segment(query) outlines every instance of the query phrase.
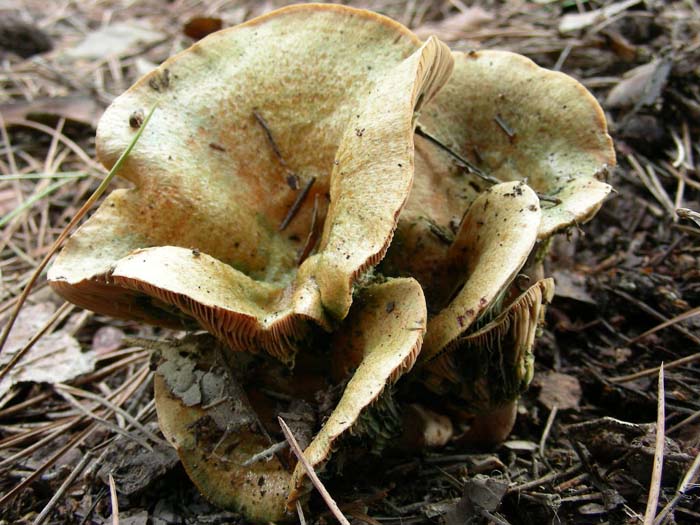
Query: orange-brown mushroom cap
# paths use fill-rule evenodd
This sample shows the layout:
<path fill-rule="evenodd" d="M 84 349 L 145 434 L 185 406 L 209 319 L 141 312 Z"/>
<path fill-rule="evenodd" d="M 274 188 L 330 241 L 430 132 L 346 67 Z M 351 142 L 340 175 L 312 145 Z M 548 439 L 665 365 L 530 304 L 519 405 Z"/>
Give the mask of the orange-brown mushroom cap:
<path fill-rule="evenodd" d="M 264 350 L 285 361 L 292 361 L 297 340 L 304 335 L 308 320 L 327 328 L 348 313 L 355 279 L 383 257 L 412 184 L 414 114 L 449 78 L 453 61 L 448 49 L 434 38 L 423 44 L 402 25 L 370 12 L 338 6 L 310 4 L 285 8 L 205 38 L 140 80 L 108 108 L 97 130 L 98 157 L 111 167 L 137 131 L 137 115 L 156 103 L 159 107 L 119 173 L 136 187 L 113 192 L 88 222 L 70 239 L 48 274 L 52 286 L 70 301 L 97 312 L 176 327 L 193 319 L 237 350 Z M 302 187 L 314 182 L 286 229 L 279 228 L 300 193 L 289 186 L 290 178 L 298 177 Z M 300 262 L 314 222 L 321 224 L 316 252 Z"/>

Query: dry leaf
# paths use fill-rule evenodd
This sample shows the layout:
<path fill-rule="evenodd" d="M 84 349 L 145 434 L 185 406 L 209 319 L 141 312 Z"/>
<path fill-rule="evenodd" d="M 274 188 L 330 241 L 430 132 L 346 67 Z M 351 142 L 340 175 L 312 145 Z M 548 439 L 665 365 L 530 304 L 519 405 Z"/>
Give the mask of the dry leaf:
<path fill-rule="evenodd" d="M 582 273 L 566 270 L 557 270 L 553 272 L 555 284 L 555 296 L 580 302 L 595 306 L 597 304 L 587 291 L 585 277 Z"/>
<path fill-rule="evenodd" d="M 59 331 L 44 336 L 25 354 L 0 383 L 0 398 L 14 385 L 21 382 L 44 382 L 52 384 L 69 381 L 80 375 L 93 371 L 95 366 L 95 354 L 91 352 L 81 352 L 80 346 L 77 340 L 66 333 Z M 6 365 L 16 352 L 22 349 L 28 341 L 50 318 L 57 308 L 51 303 L 42 303 L 22 309 L 0 358 L 0 365 Z"/>
<path fill-rule="evenodd" d="M 466 482 L 464 486 L 464 494 L 460 500 L 445 516 L 445 525 L 462 525 L 483 523 L 484 517 L 484 511 L 491 513 L 496 511 L 508 488 L 507 482 L 483 475 L 478 475 Z"/>
<path fill-rule="evenodd" d="M 164 34 L 143 25 L 119 22 L 108 26 L 102 27 L 88 34 L 83 41 L 74 47 L 65 51 L 63 57 L 68 60 L 95 60 L 120 56 L 130 50 L 135 50 L 136 46 L 151 44 L 165 38 Z"/>
<path fill-rule="evenodd" d="M 661 94 L 665 86 L 671 70 L 671 62 L 667 60 L 655 60 L 649 63 L 634 68 L 626 73 L 623 80 L 618 83 L 608 94 L 605 105 L 609 108 L 617 108 L 630 107 L 638 104 L 647 105 L 653 104 Z"/>
<path fill-rule="evenodd" d="M 78 95 L 76 96 L 39 98 L 31 101 L 17 101 L 0 105 L 0 112 L 5 122 L 26 119 L 54 125 L 60 117 L 70 121 L 85 124 L 95 127 L 104 109 L 93 98 Z"/>
<path fill-rule="evenodd" d="M 415 33 L 421 38 L 426 38 L 432 35 L 436 35 L 443 40 L 451 41 L 460 39 L 467 33 L 475 30 L 485 25 L 494 19 L 493 15 L 482 8 L 478 6 L 474 6 L 447 17 L 438 22 L 431 23 L 427 23 L 415 29 Z"/>
<path fill-rule="evenodd" d="M 123 331 L 115 327 L 109 326 L 103 326 L 96 331 L 92 340 L 92 349 L 97 354 L 105 354 L 120 348 L 124 339 L 125 335 Z"/>
<path fill-rule="evenodd" d="M 601 22 L 640 3 L 642 0 L 629 0 L 612 4 L 602 8 L 582 13 L 566 14 L 562 18 L 558 28 L 560 33 L 565 33 L 583 29 L 594 24 Z"/>
<path fill-rule="evenodd" d="M 542 404 L 550 410 L 555 406 L 561 410 L 572 409 L 578 410 L 582 392 L 580 384 L 576 377 L 566 374 L 555 372 L 548 372 L 537 377 L 537 383 L 541 386 L 541 390 L 538 399 Z"/>

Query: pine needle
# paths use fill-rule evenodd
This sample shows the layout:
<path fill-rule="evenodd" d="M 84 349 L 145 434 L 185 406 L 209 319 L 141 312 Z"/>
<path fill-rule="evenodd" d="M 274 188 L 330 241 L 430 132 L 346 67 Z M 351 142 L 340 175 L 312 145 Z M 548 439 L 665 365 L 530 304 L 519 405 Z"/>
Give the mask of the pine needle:
<path fill-rule="evenodd" d="M 19 313 L 33 286 L 54 255 L 74 228 L 94 204 L 102 195 L 106 190 L 113 178 L 119 170 L 141 136 L 156 108 L 155 104 L 151 109 L 137 132 L 130 143 L 109 172 L 102 181 L 98 187 L 78 211 L 53 244 L 48 252 L 33 274 L 16 303 L 9 320 L 5 326 L 0 337 L 0 354 L 3 349 Z"/>

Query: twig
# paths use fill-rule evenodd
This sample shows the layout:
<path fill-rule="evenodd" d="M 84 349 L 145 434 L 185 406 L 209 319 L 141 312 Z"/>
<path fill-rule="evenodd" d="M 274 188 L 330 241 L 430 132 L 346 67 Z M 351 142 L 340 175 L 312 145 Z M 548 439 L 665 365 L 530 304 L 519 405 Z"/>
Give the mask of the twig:
<path fill-rule="evenodd" d="M 664 457 L 665 433 L 665 399 L 664 376 L 663 362 L 659 370 L 658 385 L 657 417 L 655 443 L 655 450 L 653 468 L 644 520 L 644 525 L 653 525 L 657 510 L 660 491 Z"/>
<path fill-rule="evenodd" d="M 75 226 L 104 192 L 107 188 L 115 174 L 117 173 L 139 139 L 156 108 L 155 104 L 149 112 L 141 126 L 134 136 L 132 140 L 109 172 L 102 181 L 98 187 L 78 211 L 54 242 L 49 251 L 34 272 L 19 298 L 5 327 L 0 338 L 0 353 L 1 353 L 19 313 L 33 286 L 51 259 Z"/>
<path fill-rule="evenodd" d="M 247 460 L 242 463 L 242 466 L 249 466 L 259 461 L 268 459 L 288 446 L 288 441 L 283 441 L 274 444 L 262 451 L 253 455 Z"/>
<path fill-rule="evenodd" d="M 631 381 L 658 373 L 661 367 L 656 367 L 644 370 L 628 375 L 609 378 L 610 381 L 614 383 L 621 383 Z M 670 369 L 700 360 L 700 352 L 666 363 L 663 365 L 666 370 Z"/>
<path fill-rule="evenodd" d="M 115 483 L 112 475 L 110 472 L 109 476 L 109 480 L 110 496 L 112 511 L 112 525 L 119 525 L 119 515 L 118 500 Z"/>
<path fill-rule="evenodd" d="M 494 120 L 505 134 L 511 142 L 515 136 L 515 132 L 510 127 L 502 118 L 498 113 L 494 118 Z"/>
<path fill-rule="evenodd" d="M 466 168 L 484 180 L 493 184 L 497 184 L 501 182 L 500 180 L 487 174 L 460 155 L 418 126 L 414 129 L 416 134 L 426 139 L 444 151 L 454 159 L 460 167 Z"/>
<path fill-rule="evenodd" d="M 89 450 L 74 468 L 55 493 L 34 521 L 32 525 L 40 525 L 50 514 L 58 501 L 59 500 L 92 458 L 92 454 Z"/>
<path fill-rule="evenodd" d="M 640 309 L 651 316 L 663 322 L 669 321 L 666 317 L 651 307 L 625 292 L 603 284 L 603 288 L 613 293 L 637 306 Z M 696 344 L 700 346 L 700 338 L 695 335 L 683 327 L 677 324 L 670 324 L 671 327 L 688 338 Z"/>
<path fill-rule="evenodd" d="M 309 179 L 306 184 L 303 188 L 297 195 L 292 205 L 280 225 L 278 229 L 279 231 L 283 231 L 289 224 L 297 213 L 301 205 L 308 194 L 310 190 L 316 179 L 315 175 Z"/>
<path fill-rule="evenodd" d="M 0 461 L 0 468 L 3 468 L 13 464 L 17 460 L 30 455 L 37 450 L 60 436 L 65 436 L 67 432 L 81 422 L 81 418 L 73 416 L 73 420 L 59 426 L 51 433 L 28 446 L 24 447 L 16 452 L 16 453 Z M 17 440 L 21 442 L 23 440 Z"/>
<path fill-rule="evenodd" d="M 306 522 L 301 503 L 298 499 L 295 503 L 296 508 L 299 519 L 300 525 L 306 525 Z"/>
<path fill-rule="evenodd" d="M 654 525 L 659 525 L 664 521 L 668 514 L 672 512 L 691 484 L 698 475 L 700 471 L 700 453 L 698 453 L 679 485 L 675 494 L 658 515 L 654 521 Z"/>
<path fill-rule="evenodd" d="M 696 307 L 656 326 L 631 339 L 627 344 L 632 344 L 667 327 L 671 326 L 700 314 L 700 307 Z"/>
<path fill-rule="evenodd" d="M 64 384 L 58 383 L 53 386 L 60 392 L 68 393 L 92 400 L 110 409 L 121 416 L 155 443 L 164 446 L 169 446 L 166 442 L 149 430 L 130 414 L 115 404 L 101 396 L 76 388 Z M 146 448 L 151 448 L 147 446 Z"/>
<path fill-rule="evenodd" d="M 101 424 L 115 433 L 120 434 L 127 438 L 132 440 L 150 452 L 154 449 L 148 444 L 148 442 L 138 436 L 134 435 L 123 429 L 116 424 L 109 421 L 99 416 L 84 406 L 68 392 L 58 388 L 57 391 L 69 404 L 73 406 L 89 418 Z"/>
<path fill-rule="evenodd" d="M 542 435 L 539 445 L 539 453 L 541 457 L 544 457 L 545 447 L 547 440 L 555 419 L 558 411 L 558 406 L 554 405 L 550 412 L 544 429 Z"/>
<path fill-rule="evenodd" d="M 670 434 L 678 430 L 686 425 L 699 419 L 700 419 L 700 410 L 697 411 L 683 419 L 683 420 L 679 422 L 667 429 L 667 434 Z"/>
<path fill-rule="evenodd" d="M 315 246 L 318 238 L 317 224 L 318 220 L 319 196 L 317 193 L 314 197 L 314 203 L 312 213 L 311 225 L 304 245 L 297 260 L 297 265 L 301 265 L 311 252 Z"/>
<path fill-rule="evenodd" d="M 32 473 L 0 498 L 0 508 L 4 508 L 14 497 L 26 487 L 42 475 L 44 471 L 52 466 L 57 460 L 74 447 L 80 444 L 97 426 L 93 423 L 85 429 L 71 438 L 66 444 L 57 451 Z"/>
<path fill-rule="evenodd" d="M 569 476 L 574 474 L 580 470 L 582 465 L 581 464 L 577 464 L 562 472 L 554 471 L 540 478 L 518 485 L 508 488 L 507 493 L 517 492 L 521 492 L 529 490 L 551 482 L 557 479 Z"/>
<path fill-rule="evenodd" d="M 344 525 L 350 525 L 349 522 L 342 513 L 333 498 L 328 492 L 316 474 L 313 468 L 308 461 L 291 431 L 282 417 L 278 416 L 278 421 L 283 432 L 291 448 L 306 472 L 311 481 L 322 497 L 331 512 L 338 521 Z"/>
<path fill-rule="evenodd" d="M 590 475 L 587 471 L 580 474 L 553 487 L 553 490 L 558 493 L 560 493 L 571 488 L 575 487 L 590 477 Z"/>
<path fill-rule="evenodd" d="M 257 121 L 263 129 L 267 139 L 277 159 L 283 167 L 287 168 L 287 165 L 276 142 L 274 138 L 267 122 L 257 110 L 253 110 L 253 114 Z"/>
<path fill-rule="evenodd" d="M 254 110 L 253 113 L 256 119 L 264 131 L 267 139 L 272 148 L 275 155 L 281 166 L 286 169 L 287 175 L 286 181 L 290 188 L 294 190 L 299 190 L 299 176 L 291 170 L 285 160 L 275 140 L 267 122 L 257 110 Z"/>
<path fill-rule="evenodd" d="M 37 332 L 21 349 L 14 354 L 10 360 L 0 372 L 0 381 L 11 371 L 16 364 L 34 345 L 52 326 L 56 320 L 65 314 L 70 313 L 74 307 L 73 305 L 67 302 L 64 302 Z"/>

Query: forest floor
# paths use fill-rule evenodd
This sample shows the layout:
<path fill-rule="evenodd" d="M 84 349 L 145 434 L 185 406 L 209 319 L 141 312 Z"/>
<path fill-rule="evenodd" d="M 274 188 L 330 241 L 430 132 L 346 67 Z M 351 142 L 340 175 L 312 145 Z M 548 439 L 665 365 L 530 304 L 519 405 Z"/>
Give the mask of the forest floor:
<path fill-rule="evenodd" d="M 542 66 L 570 73 L 594 93 L 605 110 L 619 161 L 608 181 L 616 188 L 593 221 L 555 239 L 545 271 L 556 278 L 557 292 L 536 347 L 536 374 L 530 390 L 521 398 L 515 429 L 507 442 L 494 451 L 467 451 L 450 448 L 412 456 L 383 457 L 381 465 L 347 468 L 326 486 L 354 524 L 461 523 L 642 523 L 654 488 L 660 490 L 655 523 L 700 523 L 700 491 L 697 486 L 700 416 L 700 225 L 676 208 L 700 209 L 700 8 L 695 1 L 473 1 L 371 0 L 346 3 L 387 14 L 423 36 L 434 33 L 456 50 L 503 49 L 524 54 Z M 170 450 L 157 450 L 147 462 L 142 449 L 115 437 L 135 419 L 157 432 L 149 354 L 136 338 L 165 338 L 167 331 L 97 315 L 63 303 L 47 286 L 43 275 L 33 288 L 8 344 L 18 350 L 34 334 L 41 334 L 33 349 L 37 363 L 0 388 L 0 523 L 113 523 L 113 501 L 117 501 L 121 524 L 239 523 L 235 515 L 212 507 L 198 493 Z M 0 132 L 0 252 L 0 315 L 4 324 L 36 267 L 106 172 L 95 159 L 94 127 L 105 107 L 150 68 L 192 43 L 195 30 L 206 32 L 209 25 L 229 27 L 286 3 L 271 1 L 67 1 L 9 0 L 0 5 Z M 659 410 L 665 442 L 663 476 L 652 475 Z M 309 523 L 333 522 L 322 501 L 312 497 Z M 497 500 L 484 499 L 484 474 L 495 484 L 486 491 Z M 110 496 L 109 475 L 112 470 L 119 495 Z M 660 364 L 664 362 L 664 389 L 659 389 Z M 137 459 L 124 466 L 124 450 Z M 193 28 L 194 17 L 210 17 Z M 9 359 L 0 354 L 0 371 Z"/>

